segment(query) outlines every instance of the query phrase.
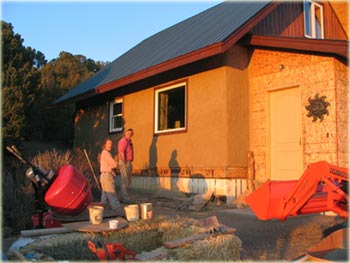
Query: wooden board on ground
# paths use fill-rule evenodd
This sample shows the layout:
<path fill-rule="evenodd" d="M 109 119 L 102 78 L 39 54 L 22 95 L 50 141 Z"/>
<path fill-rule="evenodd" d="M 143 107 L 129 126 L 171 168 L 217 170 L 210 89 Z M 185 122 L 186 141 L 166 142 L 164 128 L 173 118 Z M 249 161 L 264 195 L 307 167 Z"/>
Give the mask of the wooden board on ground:
<path fill-rule="evenodd" d="M 89 221 L 89 213 L 88 209 L 84 210 L 80 215 L 75 216 L 69 215 L 63 215 L 52 213 L 52 218 L 62 222 L 74 222 L 85 221 Z M 118 217 L 118 215 L 116 211 L 112 210 L 104 210 L 103 217 L 103 218 L 107 218 Z"/>
<path fill-rule="evenodd" d="M 185 238 L 174 240 L 167 242 L 163 242 L 163 245 L 168 248 L 175 248 L 189 244 L 195 242 L 195 241 L 204 239 L 208 237 L 215 236 L 222 234 L 226 234 L 233 233 L 237 230 L 235 228 L 231 228 L 224 225 L 220 225 L 219 231 L 217 231 L 206 233 L 199 234 L 195 235 Z"/>
<path fill-rule="evenodd" d="M 22 237 L 27 237 L 38 236 L 55 234 L 59 234 L 72 232 L 72 230 L 64 227 L 58 227 L 56 228 L 48 228 L 40 229 L 22 230 L 20 232 Z"/>
<path fill-rule="evenodd" d="M 111 219 L 103 219 L 102 223 L 97 225 L 92 225 L 89 221 L 85 221 L 69 223 L 64 223 L 63 225 L 65 228 L 74 230 L 82 232 L 106 232 L 117 231 L 128 226 L 128 221 L 121 217 L 116 217 L 118 218 L 112 218 L 119 221 L 117 229 L 113 229 L 109 228 L 109 220 Z"/>

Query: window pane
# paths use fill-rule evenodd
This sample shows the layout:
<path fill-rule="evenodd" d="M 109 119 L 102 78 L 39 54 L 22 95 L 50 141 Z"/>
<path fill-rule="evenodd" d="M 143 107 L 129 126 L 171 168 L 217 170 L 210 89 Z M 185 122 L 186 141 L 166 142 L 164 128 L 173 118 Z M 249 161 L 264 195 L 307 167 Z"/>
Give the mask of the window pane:
<path fill-rule="evenodd" d="M 113 117 L 112 120 L 112 129 L 114 130 L 122 127 L 122 117 L 120 116 L 116 117 Z"/>
<path fill-rule="evenodd" d="M 159 130 L 163 130 L 168 129 L 168 111 L 169 105 L 168 101 L 169 97 L 167 93 L 165 92 L 163 92 L 159 94 L 159 99 L 158 97 L 159 103 L 159 112 L 158 117 L 159 115 L 158 126 L 159 124 L 158 128 Z"/>
<path fill-rule="evenodd" d="M 181 86 L 173 89 L 163 91 L 158 93 L 158 130 L 176 129 L 185 127 L 185 86 Z"/>
<path fill-rule="evenodd" d="M 315 6 L 315 28 L 316 38 L 322 38 L 322 17 L 321 17 L 322 15 L 321 8 L 317 6 Z"/>
<path fill-rule="evenodd" d="M 110 102 L 109 123 L 109 130 L 110 132 L 114 132 L 122 130 L 123 120 L 123 115 L 122 108 L 123 103 L 122 99 L 118 99 Z"/>
<path fill-rule="evenodd" d="M 308 36 L 312 36 L 311 25 L 311 2 L 305 1 L 304 4 L 304 13 L 305 35 Z"/>
<path fill-rule="evenodd" d="M 113 116 L 120 114 L 121 114 L 122 110 L 122 103 L 117 103 L 113 105 Z"/>

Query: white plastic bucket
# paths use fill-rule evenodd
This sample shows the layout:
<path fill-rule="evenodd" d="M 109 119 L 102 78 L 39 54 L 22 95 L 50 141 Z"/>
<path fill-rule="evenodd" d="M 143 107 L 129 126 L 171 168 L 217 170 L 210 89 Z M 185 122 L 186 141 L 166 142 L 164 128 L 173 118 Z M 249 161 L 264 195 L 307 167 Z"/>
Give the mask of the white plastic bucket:
<path fill-rule="evenodd" d="M 135 221 L 139 220 L 139 205 L 137 204 L 133 204 L 131 205 L 125 206 L 124 208 L 127 220 L 130 221 Z"/>
<path fill-rule="evenodd" d="M 119 221 L 117 220 L 110 220 L 109 223 L 109 228 L 112 229 L 117 229 L 118 227 L 118 225 Z"/>
<path fill-rule="evenodd" d="M 143 219 L 151 219 L 152 217 L 153 212 L 152 209 L 152 203 L 142 203 L 141 205 L 140 203 L 141 217 Z"/>
<path fill-rule="evenodd" d="M 103 216 L 104 208 L 103 206 L 90 206 L 89 208 L 89 212 L 90 222 L 93 224 L 101 224 L 103 220 Z"/>

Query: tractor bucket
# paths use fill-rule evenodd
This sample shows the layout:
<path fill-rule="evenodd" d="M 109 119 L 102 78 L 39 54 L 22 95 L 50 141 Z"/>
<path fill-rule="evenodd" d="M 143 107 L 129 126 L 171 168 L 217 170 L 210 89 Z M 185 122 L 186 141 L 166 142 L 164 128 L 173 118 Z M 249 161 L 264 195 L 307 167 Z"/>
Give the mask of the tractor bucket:
<path fill-rule="evenodd" d="M 284 203 L 283 201 L 285 196 L 287 196 L 296 184 L 297 184 L 298 180 L 286 181 L 272 181 L 268 180 L 263 184 L 256 190 L 245 198 L 245 202 L 248 204 L 255 214 L 260 220 L 279 219 L 283 220 Z"/>

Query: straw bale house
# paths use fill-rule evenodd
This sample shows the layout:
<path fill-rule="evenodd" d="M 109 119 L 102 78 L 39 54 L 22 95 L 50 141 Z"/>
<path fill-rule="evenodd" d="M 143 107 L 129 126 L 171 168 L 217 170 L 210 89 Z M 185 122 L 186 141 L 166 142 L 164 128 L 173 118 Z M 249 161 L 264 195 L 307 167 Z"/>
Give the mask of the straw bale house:
<path fill-rule="evenodd" d="M 337 165 L 347 167 L 349 156 L 349 139 L 348 122 L 349 118 L 347 2 L 310 1 L 286 2 L 277 1 L 237 2 L 233 1 L 222 3 L 162 31 L 144 40 L 55 102 L 58 106 L 74 102 L 76 106 L 74 145 L 93 152 L 96 158 L 105 137 L 110 136 L 116 144 L 126 128 L 133 127 L 135 134 L 133 141 L 135 151 L 133 188 L 153 189 L 161 188 L 200 193 L 211 190 L 218 194 L 234 198 L 246 189 L 248 176 L 255 176 L 256 181 L 298 179 L 309 163 L 324 160 Z"/>

